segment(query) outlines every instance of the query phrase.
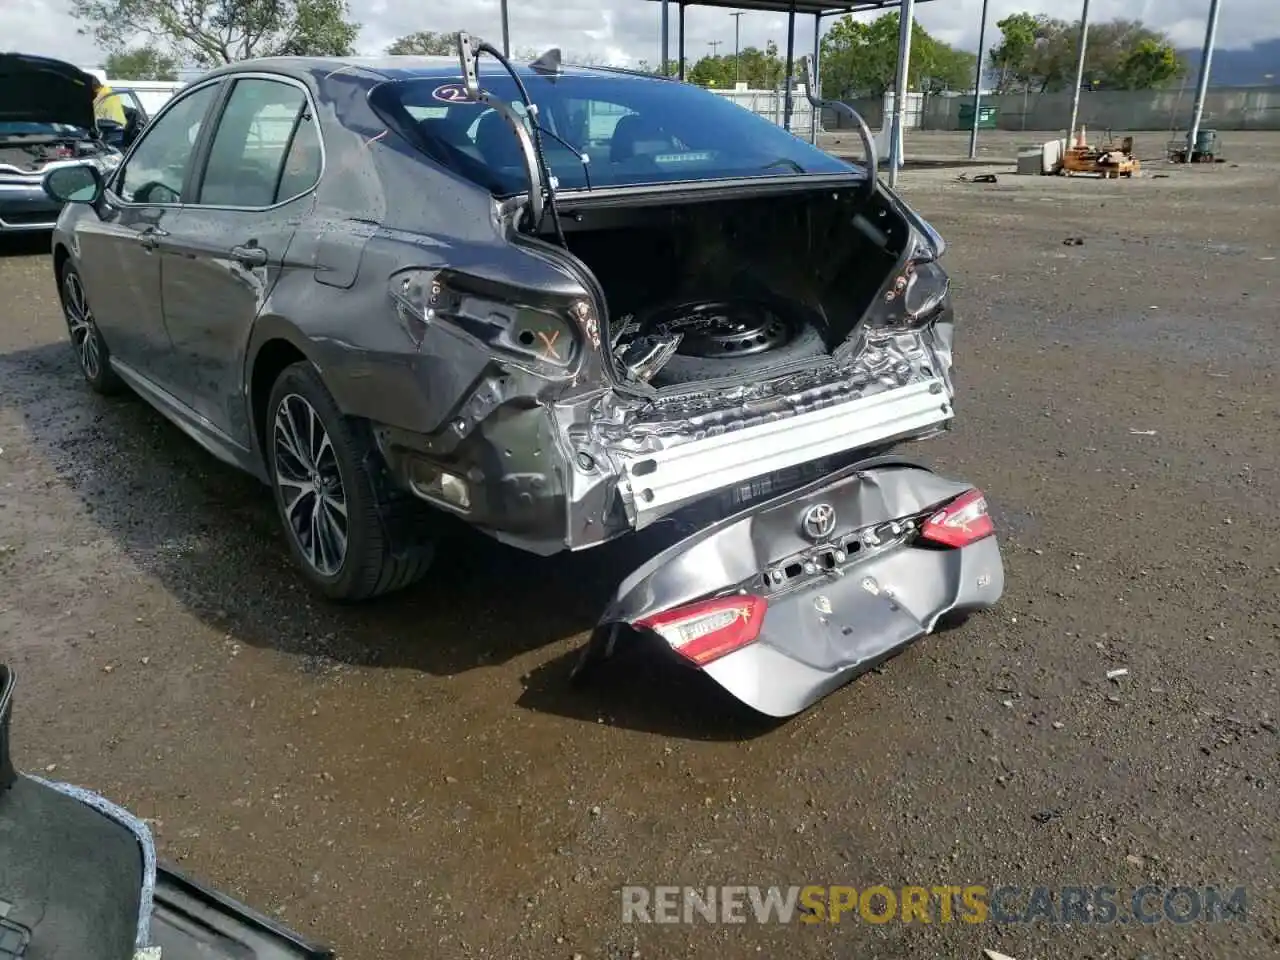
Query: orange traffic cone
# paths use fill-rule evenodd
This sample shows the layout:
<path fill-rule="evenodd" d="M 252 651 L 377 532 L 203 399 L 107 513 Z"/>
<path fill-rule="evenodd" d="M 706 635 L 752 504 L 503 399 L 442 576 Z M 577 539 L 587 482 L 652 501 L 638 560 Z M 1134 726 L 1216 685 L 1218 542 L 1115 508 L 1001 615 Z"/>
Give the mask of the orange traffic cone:
<path fill-rule="evenodd" d="M 1076 142 L 1075 146 L 1083 148 L 1087 146 L 1086 131 L 1084 126 L 1082 125 L 1078 136 Z"/>

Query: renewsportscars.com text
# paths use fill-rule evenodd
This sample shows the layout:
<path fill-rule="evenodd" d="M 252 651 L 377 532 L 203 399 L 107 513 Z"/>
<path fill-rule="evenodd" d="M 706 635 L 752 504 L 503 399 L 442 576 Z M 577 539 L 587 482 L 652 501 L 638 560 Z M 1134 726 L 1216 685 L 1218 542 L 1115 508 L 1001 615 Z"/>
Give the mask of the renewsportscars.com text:
<path fill-rule="evenodd" d="M 624 886 L 621 891 L 623 923 L 756 923 L 763 924 L 864 922 L 873 924 L 902 923 L 985 923 L 1140 924 L 1245 921 L 1247 893 L 1243 887 L 1145 885 L 1128 890 L 1109 885 L 1016 886 L 959 885 L 913 885 L 893 887 L 880 884 L 861 888 L 839 885 L 769 886 Z"/>

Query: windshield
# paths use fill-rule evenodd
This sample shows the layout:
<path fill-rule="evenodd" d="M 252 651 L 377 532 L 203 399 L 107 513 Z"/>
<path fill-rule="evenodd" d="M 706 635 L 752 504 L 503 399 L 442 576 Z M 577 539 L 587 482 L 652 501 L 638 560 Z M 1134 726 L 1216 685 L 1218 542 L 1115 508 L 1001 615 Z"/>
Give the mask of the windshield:
<path fill-rule="evenodd" d="M 522 76 L 545 128 L 575 148 L 544 135 L 544 153 L 557 186 L 562 189 L 690 181 L 800 173 L 845 173 L 855 168 L 786 132 L 780 126 L 723 97 L 695 86 L 654 78 L 569 75 L 554 77 Z M 459 81 L 436 78 L 387 82 L 371 90 L 370 103 L 381 117 L 441 163 L 500 196 L 528 190 L 518 142 L 496 111 L 467 99 Z M 523 111 L 513 79 L 505 75 L 484 75 L 482 87 Z M 586 172 L 576 149 L 590 158 Z"/>

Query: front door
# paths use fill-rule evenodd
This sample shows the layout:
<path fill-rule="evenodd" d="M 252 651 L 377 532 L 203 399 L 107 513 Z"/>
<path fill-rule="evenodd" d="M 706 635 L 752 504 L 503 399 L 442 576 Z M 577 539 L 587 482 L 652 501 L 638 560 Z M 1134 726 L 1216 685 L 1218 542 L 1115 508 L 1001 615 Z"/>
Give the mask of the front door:
<path fill-rule="evenodd" d="M 172 393 L 177 379 L 173 366 L 171 343 L 164 324 L 161 297 L 163 264 L 169 253 L 167 244 L 182 216 L 182 196 L 204 120 L 217 95 L 216 83 L 193 90 L 174 102 L 147 131 L 113 177 L 99 207 L 98 218 L 84 218 L 78 225 L 79 263 L 91 310 L 114 357 Z"/>
<path fill-rule="evenodd" d="M 211 139 L 207 161 L 182 220 L 166 239 L 171 251 L 163 278 L 165 322 L 173 341 L 175 356 L 186 372 L 183 399 L 237 443 L 252 445 L 244 379 L 245 353 L 252 325 L 288 263 L 288 248 L 299 219 L 312 208 L 312 191 L 320 176 L 322 153 L 315 120 L 304 88 L 292 81 L 250 77 L 236 80 Z"/>

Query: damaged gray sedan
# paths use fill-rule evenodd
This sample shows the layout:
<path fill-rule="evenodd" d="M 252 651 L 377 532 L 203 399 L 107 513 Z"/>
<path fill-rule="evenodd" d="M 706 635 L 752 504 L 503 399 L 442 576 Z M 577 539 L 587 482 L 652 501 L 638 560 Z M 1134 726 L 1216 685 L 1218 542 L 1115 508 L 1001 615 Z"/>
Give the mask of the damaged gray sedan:
<path fill-rule="evenodd" d="M 433 550 L 422 517 L 443 510 L 511 546 L 541 555 L 586 549 L 650 527 L 684 537 L 623 581 L 583 659 L 583 667 L 640 638 L 660 643 L 763 713 L 789 715 L 934 627 L 941 617 L 991 605 L 1003 589 L 1002 564 L 982 494 L 887 452 L 946 429 L 953 416 L 952 317 L 940 237 L 865 167 L 838 160 L 718 95 L 652 75 L 562 66 L 554 52 L 529 65 L 511 65 L 492 47 L 459 35 L 460 58 L 266 59 L 223 67 L 183 90 L 156 117 L 111 177 L 89 167 L 56 171 L 45 187 L 67 205 L 54 236 L 54 263 L 71 337 L 85 377 L 98 391 L 129 385 L 215 455 L 270 484 L 291 548 L 307 578 L 332 599 L 358 600 L 410 585 L 426 571 Z"/>

